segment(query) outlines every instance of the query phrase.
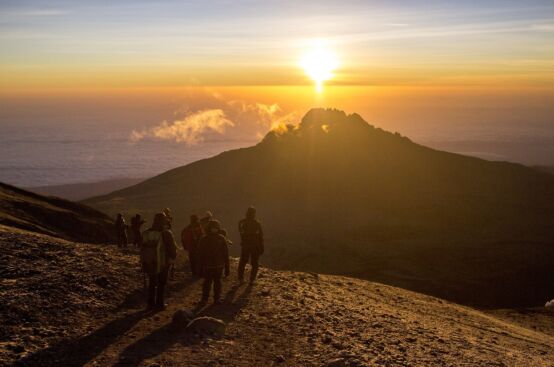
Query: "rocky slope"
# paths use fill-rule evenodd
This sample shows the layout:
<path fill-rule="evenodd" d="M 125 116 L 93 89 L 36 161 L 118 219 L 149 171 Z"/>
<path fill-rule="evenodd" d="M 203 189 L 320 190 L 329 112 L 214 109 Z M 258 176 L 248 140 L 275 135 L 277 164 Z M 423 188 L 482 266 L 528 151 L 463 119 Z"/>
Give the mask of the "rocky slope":
<path fill-rule="evenodd" d="M 141 277 L 138 272 L 136 253 L 120 253 L 113 247 L 78 244 L 43 235 L 0 227 L 1 321 L 0 359 L 4 365 L 33 366 L 286 366 L 476 366 L 551 366 L 554 359 L 554 337 L 548 329 L 534 329 L 435 298 L 376 283 L 344 277 L 262 269 L 259 281 L 253 286 L 236 284 L 234 271 L 224 285 L 225 303 L 219 306 L 196 307 L 200 294 L 200 282 L 192 280 L 184 271 L 183 254 L 179 254 L 177 278 L 170 286 L 169 309 L 158 313 L 143 312 Z M 177 311 L 194 316 L 211 316 L 226 323 L 222 335 L 190 330 L 182 321 L 171 321 Z M 541 316 L 553 319 L 554 315 L 546 313 Z"/>
<path fill-rule="evenodd" d="M 54 197 L 44 196 L 9 185 L 0 182 L 0 224 L 8 226 L 45 234 L 70 240 L 103 243 L 110 241 L 114 235 L 112 220 L 106 215 L 85 205 Z"/>

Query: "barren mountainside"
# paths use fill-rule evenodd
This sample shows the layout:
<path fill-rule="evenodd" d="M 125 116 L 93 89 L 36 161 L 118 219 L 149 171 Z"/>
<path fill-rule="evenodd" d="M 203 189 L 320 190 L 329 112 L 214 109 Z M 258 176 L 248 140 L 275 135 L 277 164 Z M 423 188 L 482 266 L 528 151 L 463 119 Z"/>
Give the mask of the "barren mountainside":
<path fill-rule="evenodd" d="M 308 273 L 262 269 L 259 281 L 253 286 L 236 284 L 235 261 L 231 277 L 224 282 L 224 305 L 199 308 L 195 305 L 200 297 L 200 282 L 192 280 L 184 271 L 183 254 L 179 253 L 177 278 L 169 287 L 169 309 L 158 313 L 144 312 L 142 284 L 135 252 L 122 253 L 112 246 L 77 244 L 45 235 L 0 226 L 0 243 L 3 249 L 0 259 L 1 289 L 0 359 L 3 365 L 32 366 L 294 366 L 467 366 L 484 365 L 507 366 L 550 366 L 554 356 L 554 338 L 550 328 L 531 328 L 435 298 L 389 286 L 357 279 Z M 216 318 L 224 322 L 224 328 L 216 333 L 191 329 L 177 317 L 175 313 Z M 540 313 L 551 322 L 554 315 L 546 309 Z M 526 316 L 530 317 L 534 310 L 526 310 Z"/>
<path fill-rule="evenodd" d="M 134 186 L 85 201 L 89 205 L 111 214 L 122 211 L 128 216 L 138 212 L 148 215 L 168 206 L 174 211 L 176 227 L 180 230 L 187 223 L 189 215 L 211 209 L 227 228 L 232 238 L 237 239 L 236 224 L 250 203 L 256 206 L 263 224 L 268 245 L 264 261 L 273 267 L 347 275 L 388 283 L 471 305 L 501 307 L 541 305 L 552 297 L 550 279 L 554 261 L 554 176 L 525 166 L 504 162 L 494 162 L 435 150 L 413 143 L 408 138 L 373 127 L 356 114 L 349 115 L 337 110 L 314 109 L 308 112 L 299 125 L 271 132 L 256 146 L 231 151 L 172 170 Z"/>
<path fill-rule="evenodd" d="M 8 226 L 45 234 L 66 239 L 85 242 L 105 243 L 114 238 L 112 220 L 106 215 L 85 205 L 54 197 L 44 196 L 6 184 L 0 182 L 0 225 Z"/>

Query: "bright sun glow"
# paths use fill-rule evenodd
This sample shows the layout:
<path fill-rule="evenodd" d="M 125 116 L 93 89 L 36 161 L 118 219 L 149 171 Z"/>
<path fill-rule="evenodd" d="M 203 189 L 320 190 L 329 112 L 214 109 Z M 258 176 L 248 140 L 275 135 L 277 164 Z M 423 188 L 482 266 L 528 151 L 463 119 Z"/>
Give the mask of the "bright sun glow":
<path fill-rule="evenodd" d="M 321 45 L 319 45 L 307 51 L 302 58 L 300 64 L 308 76 L 315 82 L 317 91 L 321 93 L 323 82 L 332 78 L 333 76 L 333 71 L 338 67 L 338 61 L 336 55 L 328 49 Z"/>

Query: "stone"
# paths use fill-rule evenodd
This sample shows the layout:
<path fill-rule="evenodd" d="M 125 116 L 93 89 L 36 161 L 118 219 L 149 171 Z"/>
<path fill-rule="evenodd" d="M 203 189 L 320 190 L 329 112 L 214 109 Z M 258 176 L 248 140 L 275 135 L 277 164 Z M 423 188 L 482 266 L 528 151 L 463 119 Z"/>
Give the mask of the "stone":
<path fill-rule="evenodd" d="M 198 317 L 189 322 L 186 328 L 189 331 L 196 332 L 200 334 L 223 335 L 225 334 L 226 324 L 222 320 L 211 317 L 204 316 L 202 317 Z"/>
<path fill-rule="evenodd" d="M 172 318 L 171 325 L 174 329 L 180 330 L 186 328 L 189 323 L 194 319 L 194 315 L 190 310 L 184 309 L 178 309 L 174 314 Z"/>

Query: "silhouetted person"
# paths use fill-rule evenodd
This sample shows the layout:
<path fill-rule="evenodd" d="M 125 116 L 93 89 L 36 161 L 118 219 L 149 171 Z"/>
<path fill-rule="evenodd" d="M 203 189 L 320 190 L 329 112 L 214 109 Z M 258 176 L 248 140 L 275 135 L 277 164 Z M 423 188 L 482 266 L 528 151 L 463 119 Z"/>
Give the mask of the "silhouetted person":
<path fill-rule="evenodd" d="M 140 214 L 136 214 L 131 220 L 131 230 L 133 237 L 133 244 L 137 247 L 140 245 L 141 241 L 141 228 L 142 226 L 145 222 L 142 218 Z"/>
<path fill-rule="evenodd" d="M 164 309 L 166 306 L 164 302 L 165 288 L 167 281 L 170 261 L 176 259 L 176 244 L 172 232 L 167 227 L 166 218 L 163 213 L 157 213 L 154 218 L 152 227 L 142 233 L 141 254 L 141 259 L 144 272 L 148 275 L 149 283 L 147 300 L 148 308 Z"/>
<path fill-rule="evenodd" d="M 227 237 L 228 233 L 226 229 L 221 229 L 220 232 L 221 235 L 226 239 L 227 243 L 229 246 L 233 245 L 233 242 Z"/>
<path fill-rule="evenodd" d="M 254 283 L 258 272 L 259 264 L 259 258 L 264 252 L 264 241 L 262 228 L 260 223 L 256 218 L 256 209 L 253 207 L 248 207 L 246 214 L 246 218 L 241 220 L 239 223 L 239 231 L 241 238 L 241 252 L 238 269 L 238 277 L 240 282 L 243 283 L 244 279 L 245 266 L 250 261 L 251 266 L 250 283 Z"/>
<path fill-rule="evenodd" d="M 208 232 L 201 240 L 199 246 L 199 260 L 201 273 L 204 278 L 201 303 L 207 303 L 209 296 L 211 287 L 213 282 L 214 294 L 214 304 L 221 304 L 221 290 L 222 286 L 221 279 L 224 272 L 226 278 L 230 272 L 228 249 L 227 240 L 219 233 L 220 225 L 218 221 L 212 220 L 207 225 Z"/>
<path fill-rule="evenodd" d="M 167 207 L 162 210 L 162 212 L 165 216 L 166 220 L 166 228 L 170 230 L 172 227 L 173 218 L 171 212 L 170 208 Z M 175 266 L 174 262 L 170 260 L 169 267 L 169 279 L 173 281 L 174 279 L 175 281 Z"/>
<path fill-rule="evenodd" d="M 172 214 L 170 208 L 164 208 L 162 211 L 163 213 L 166 217 L 168 229 L 171 229 L 172 227 L 173 219 Z"/>
<path fill-rule="evenodd" d="M 121 213 L 118 213 L 117 216 L 115 223 L 115 227 L 118 247 L 122 248 L 127 246 L 128 241 L 127 236 L 126 229 L 127 225 L 123 216 Z"/>
<path fill-rule="evenodd" d="M 199 276 L 198 254 L 199 250 L 199 243 L 204 235 L 204 231 L 200 223 L 199 219 L 197 215 L 191 215 L 190 220 L 190 224 L 184 228 L 181 234 L 181 238 L 183 247 L 185 251 L 187 251 L 189 259 L 190 269 L 193 276 Z"/>
<path fill-rule="evenodd" d="M 208 227 L 208 223 L 213 219 L 213 215 L 210 210 L 206 211 L 205 216 L 200 219 L 200 225 L 201 225 L 204 232 L 205 233 L 207 233 Z"/>

